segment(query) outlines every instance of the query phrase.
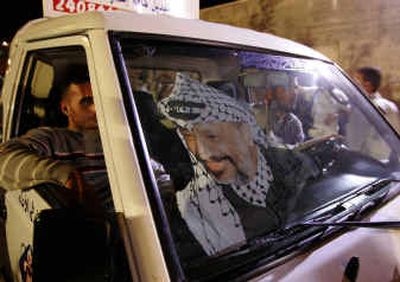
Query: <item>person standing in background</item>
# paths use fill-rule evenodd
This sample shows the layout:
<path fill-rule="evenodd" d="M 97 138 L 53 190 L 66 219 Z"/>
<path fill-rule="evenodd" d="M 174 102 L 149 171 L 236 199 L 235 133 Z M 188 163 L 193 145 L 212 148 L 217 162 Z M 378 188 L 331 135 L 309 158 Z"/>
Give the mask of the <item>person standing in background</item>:
<path fill-rule="evenodd" d="M 353 106 L 350 110 L 348 117 L 348 122 L 346 126 L 346 137 L 349 147 L 363 153 L 380 160 L 387 160 L 390 158 L 391 150 L 387 143 L 382 139 L 377 131 L 377 128 L 369 126 L 369 123 L 361 116 L 363 116 L 359 109 Z M 357 69 L 354 75 L 354 78 L 365 91 L 365 93 L 375 107 L 377 108 L 393 127 L 398 132 L 400 132 L 400 120 L 399 111 L 396 105 L 391 101 L 382 97 L 378 91 L 381 83 L 381 73 L 378 69 L 371 67 L 362 67 Z"/>
<path fill-rule="evenodd" d="M 278 143 L 282 143 L 286 144 L 295 145 L 304 141 L 305 137 L 303 130 L 302 124 L 298 117 L 293 113 L 293 109 L 295 100 L 295 94 L 288 86 L 282 85 L 276 85 L 272 87 L 272 100 L 269 106 L 269 118 L 268 116 L 269 127 L 274 136 L 278 138 Z"/>
<path fill-rule="evenodd" d="M 382 75 L 380 70 L 373 67 L 366 66 L 357 69 L 354 77 L 361 85 L 372 102 L 387 119 L 396 131 L 400 133 L 400 119 L 399 110 L 395 103 L 383 97 L 378 91 L 381 84 Z"/>

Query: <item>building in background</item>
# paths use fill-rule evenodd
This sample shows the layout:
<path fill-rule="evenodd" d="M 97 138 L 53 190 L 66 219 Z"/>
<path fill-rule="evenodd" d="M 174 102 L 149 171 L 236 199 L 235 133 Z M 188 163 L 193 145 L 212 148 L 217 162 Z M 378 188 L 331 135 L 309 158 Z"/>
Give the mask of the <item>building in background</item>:
<path fill-rule="evenodd" d="M 358 67 L 366 65 L 378 66 L 383 72 L 383 81 L 381 91 L 384 96 L 393 100 L 400 106 L 400 70 L 397 59 L 400 55 L 400 19 L 398 15 L 400 11 L 400 1 L 386 0 L 369 0 L 367 6 L 363 0 L 239 0 L 234 2 L 201 10 L 200 17 L 204 20 L 225 23 L 271 33 L 294 40 L 314 48 L 336 61 L 341 67 L 350 73 Z"/>

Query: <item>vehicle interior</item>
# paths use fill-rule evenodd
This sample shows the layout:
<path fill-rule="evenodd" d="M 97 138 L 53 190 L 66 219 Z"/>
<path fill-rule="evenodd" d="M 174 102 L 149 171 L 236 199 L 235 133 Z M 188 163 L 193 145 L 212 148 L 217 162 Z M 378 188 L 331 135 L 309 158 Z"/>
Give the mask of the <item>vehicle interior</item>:
<path fill-rule="evenodd" d="M 222 101 L 225 95 L 235 100 L 253 116 L 259 129 L 263 132 L 266 147 L 275 150 L 286 150 L 302 166 L 302 170 L 291 160 L 285 160 L 287 166 L 294 169 L 289 170 L 283 165 L 275 176 L 275 180 L 290 178 L 293 171 L 299 170 L 302 177 L 309 173 L 305 181 L 295 180 L 296 191 L 291 199 L 287 199 L 285 207 L 290 206 L 285 222 L 280 228 L 295 225 L 300 222 L 332 215 L 331 211 L 373 184 L 389 177 L 398 163 L 398 152 L 392 129 L 384 123 L 368 101 L 363 97 L 355 84 L 346 78 L 330 64 L 291 56 L 195 44 L 159 41 L 137 42 L 133 39 L 122 39 L 122 50 L 139 115 L 151 158 L 161 163 L 167 173 L 171 175 L 174 192 L 178 195 L 191 188 L 189 207 L 196 196 L 192 186 L 199 182 L 196 159 L 200 157 L 191 151 L 189 142 L 183 138 L 181 127 L 196 132 L 197 122 L 187 123 L 191 113 L 196 116 L 195 103 L 205 103 L 200 94 L 198 83 L 213 88 L 204 91 L 204 95 L 219 95 Z M 241 244 L 231 246 L 203 259 L 201 253 L 186 251 L 195 245 L 195 240 L 182 239 L 179 222 L 185 216 L 184 211 L 174 205 L 169 222 L 184 268 L 194 277 L 208 271 L 198 269 L 217 262 L 218 257 L 223 257 L 241 249 Z M 178 99 L 170 104 L 172 110 L 181 108 L 183 113 L 173 116 L 162 113 L 162 104 L 174 99 Z M 150 111 L 141 106 L 144 96 L 152 111 L 152 119 L 158 125 L 146 126 Z M 360 125 L 371 128 L 370 135 L 360 140 L 356 138 Z M 194 84 L 186 86 L 174 85 L 174 78 L 182 75 Z M 172 201 L 176 201 L 173 196 L 163 198 L 164 208 L 169 209 Z M 371 144 L 360 142 L 369 138 L 379 148 L 378 152 L 371 150 Z M 285 141 L 285 136 L 294 132 L 298 133 L 296 141 Z M 269 159 L 270 165 L 278 167 L 279 159 Z M 210 117 L 203 122 L 211 125 L 217 121 Z M 248 243 L 256 241 L 259 237 L 247 238 Z M 158 189 L 162 195 L 164 188 L 159 183 Z M 230 145 L 226 143 L 220 146 L 227 150 Z M 199 161 L 200 165 L 207 167 L 206 161 Z M 201 203 L 196 203 L 197 209 L 202 210 Z M 283 93 L 274 93 L 281 86 Z M 206 146 L 197 139 L 197 146 Z M 339 213 L 346 209 L 335 209 Z M 186 168 L 173 171 L 177 167 Z M 270 231 L 280 232 L 278 228 Z M 181 95 L 180 99 L 173 97 Z"/>

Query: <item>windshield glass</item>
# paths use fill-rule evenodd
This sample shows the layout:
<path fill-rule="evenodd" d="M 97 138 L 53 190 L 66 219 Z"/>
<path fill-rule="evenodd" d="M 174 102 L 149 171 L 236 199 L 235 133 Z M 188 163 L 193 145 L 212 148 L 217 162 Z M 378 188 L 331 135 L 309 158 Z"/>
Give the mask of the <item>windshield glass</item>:
<path fill-rule="evenodd" d="M 315 212 L 382 178 L 390 176 L 397 168 L 399 143 L 394 131 L 386 124 L 381 115 L 350 81 L 331 63 L 281 54 L 196 44 L 123 38 L 120 43 L 126 69 L 155 177 L 179 257 L 184 268 L 188 269 L 198 261 L 213 260 L 239 249 L 248 242 L 296 222 L 312 217 Z M 201 276 L 201 269 L 195 275 Z"/>

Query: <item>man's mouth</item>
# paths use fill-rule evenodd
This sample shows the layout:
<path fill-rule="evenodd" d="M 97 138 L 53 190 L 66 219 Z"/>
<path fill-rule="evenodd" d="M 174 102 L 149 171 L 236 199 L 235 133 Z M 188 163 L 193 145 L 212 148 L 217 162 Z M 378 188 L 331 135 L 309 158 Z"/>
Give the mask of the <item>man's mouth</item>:
<path fill-rule="evenodd" d="M 213 172 L 215 174 L 219 174 L 223 172 L 226 168 L 227 164 L 229 164 L 229 163 L 234 166 L 234 164 L 232 160 L 228 157 L 224 156 L 226 157 L 213 157 L 207 160 L 204 160 L 204 162 L 209 170 Z"/>
<path fill-rule="evenodd" d="M 249 176 L 244 173 L 238 168 L 230 157 L 224 156 L 226 157 L 214 157 L 204 162 L 208 170 L 213 174 L 215 178 L 221 180 L 222 177 L 223 179 L 225 172 L 226 174 L 228 169 L 229 171 L 229 166 L 233 166 L 232 167 L 235 171 L 235 175 L 233 176 L 235 184 L 246 184 L 249 180 Z"/>
<path fill-rule="evenodd" d="M 220 176 L 224 171 L 226 167 L 226 165 L 225 161 L 207 161 L 205 163 L 208 169 L 216 176 Z"/>

